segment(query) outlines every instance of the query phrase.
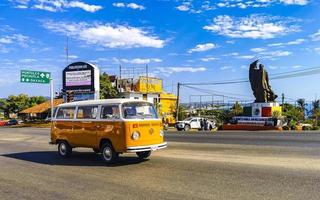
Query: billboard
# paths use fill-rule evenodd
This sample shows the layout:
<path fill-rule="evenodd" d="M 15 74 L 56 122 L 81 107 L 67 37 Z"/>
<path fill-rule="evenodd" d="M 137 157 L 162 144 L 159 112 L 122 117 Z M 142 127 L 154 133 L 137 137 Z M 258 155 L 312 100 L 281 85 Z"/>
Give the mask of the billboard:
<path fill-rule="evenodd" d="M 76 98 L 73 99 L 75 100 L 80 100 L 99 99 L 100 85 L 99 75 L 100 77 L 99 68 L 92 64 L 84 62 L 76 62 L 67 66 L 63 71 L 63 89 L 66 93 L 66 94 L 71 92 Z M 69 98 L 64 98 L 67 99 Z"/>
<path fill-rule="evenodd" d="M 92 84 L 91 73 L 91 71 L 89 70 L 85 70 L 83 71 L 67 71 L 66 74 L 66 86 L 87 86 Z"/>

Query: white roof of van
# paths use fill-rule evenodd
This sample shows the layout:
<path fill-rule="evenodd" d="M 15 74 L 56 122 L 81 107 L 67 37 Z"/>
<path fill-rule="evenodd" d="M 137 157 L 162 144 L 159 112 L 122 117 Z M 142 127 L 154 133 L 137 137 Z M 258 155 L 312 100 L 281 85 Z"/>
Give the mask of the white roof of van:
<path fill-rule="evenodd" d="M 62 107 L 77 106 L 93 105 L 108 104 L 119 104 L 129 102 L 148 102 L 143 100 L 127 99 L 123 98 L 119 98 L 117 99 L 111 99 L 93 100 L 79 101 L 75 102 L 65 103 L 59 105 L 58 107 Z"/>

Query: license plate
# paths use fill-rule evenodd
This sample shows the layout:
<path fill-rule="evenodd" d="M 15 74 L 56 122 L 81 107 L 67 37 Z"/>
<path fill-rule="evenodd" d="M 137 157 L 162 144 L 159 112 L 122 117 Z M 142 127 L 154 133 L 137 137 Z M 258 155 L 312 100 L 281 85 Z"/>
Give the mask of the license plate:
<path fill-rule="evenodd" d="M 152 145 L 151 150 L 154 151 L 158 150 L 158 147 L 157 146 L 153 146 Z"/>

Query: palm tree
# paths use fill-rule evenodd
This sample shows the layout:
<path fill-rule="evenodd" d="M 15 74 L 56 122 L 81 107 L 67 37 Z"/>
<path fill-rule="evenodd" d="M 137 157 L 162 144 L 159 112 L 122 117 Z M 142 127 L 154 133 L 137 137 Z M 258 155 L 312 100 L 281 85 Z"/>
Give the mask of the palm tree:
<path fill-rule="evenodd" d="M 319 110 L 320 104 L 320 100 L 316 100 L 312 102 L 313 110 L 312 109 L 313 115 L 315 118 L 315 126 L 319 125 L 318 124 L 318 117 L 320 113 Z"/>
<path fill-rule="evenodd" d="M 305 118 L 305 113 L 304 115 L 305 111 L 305 105 L 306 107 L 305 99 L 301 99 L 303 98 L 297 100 L 298 106 L 301 110 L 302 111 L 303 119 Z"/>

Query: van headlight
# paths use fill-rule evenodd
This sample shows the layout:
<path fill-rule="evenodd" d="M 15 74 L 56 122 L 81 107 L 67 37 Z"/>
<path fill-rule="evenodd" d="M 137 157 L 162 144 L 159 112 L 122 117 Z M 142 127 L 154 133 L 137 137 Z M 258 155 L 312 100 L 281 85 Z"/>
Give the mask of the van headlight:
<path fill-rule="evenodd" d="M 138 140 L 140 137 L 140 133 L 138 131 L 134 131 L 131 136 L 133 140 Z"/>
<path fill-rule="evenodd" d="M 160 136 L 163 137 L 164 135 L 164 131 L 162 130 L 160 130 Z"/>

